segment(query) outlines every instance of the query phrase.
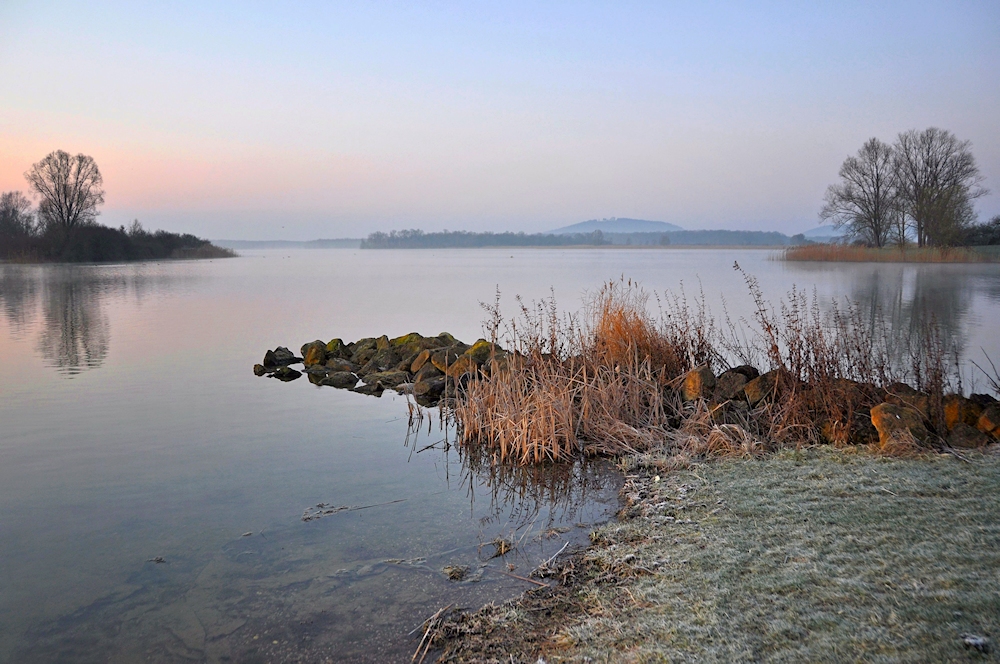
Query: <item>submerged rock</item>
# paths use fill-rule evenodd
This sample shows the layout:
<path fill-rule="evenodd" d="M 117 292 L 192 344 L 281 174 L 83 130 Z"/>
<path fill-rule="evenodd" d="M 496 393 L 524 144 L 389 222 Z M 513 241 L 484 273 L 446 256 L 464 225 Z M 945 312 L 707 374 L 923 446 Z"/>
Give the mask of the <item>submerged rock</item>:
<path fill-rule="evenodd" d="M 284 382 L 288 382 L 301 377 L 302 373 L 287 366 L 280 366 L 273 372 L 272 376 Z"/>
<path fill-rule="evenodd" d="M 352 388 L 352 391 L 362 394 L 380 397 L 385 388 L 378 384 L 368 385 L 370 384 L 361 384 Z"/>
<path fill-rule="evenodd" d="M 353 373 L 346 371 L 336 371 L 331 373 L 322 379 L 320 385 L 328 386 L 347 389 L 355 387 L 358 382 L 358 377 Z"/>

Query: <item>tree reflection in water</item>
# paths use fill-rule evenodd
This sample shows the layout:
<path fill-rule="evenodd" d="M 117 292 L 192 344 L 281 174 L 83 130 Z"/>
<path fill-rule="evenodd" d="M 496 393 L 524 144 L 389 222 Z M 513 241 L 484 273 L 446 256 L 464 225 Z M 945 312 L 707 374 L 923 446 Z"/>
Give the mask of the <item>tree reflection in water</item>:
<path fill-rule="evenodd" d="M 106 306 L 108 299 L 131 294 L 140 299 L 151 288 L 164 291 L 177 277 L 147 275 L 143 266 L 7 265 L 0 265 L 0 305 L 13 337 L 36 336 L 35 347 L 47 364 L 66 377 L 72 377 L 84 371 L 101 366 L 109 352 L 111 333 Z"/>
<path fill-rule="evenodd" d="M 889 334 L 897 368 L 908 369 L 911 362 L 910 349 L 927 348 L 927 334 L 938 334 L 947 357 L 964 373 L 969 373 L 966 363 L 978 349 L 969 347 L 970 325 L 975 314 L 974 305 L 977 293 L 993 300 L 1000 300 L 1000 276 L 989 266 L 940 265 L 788 263 L 794 271 L 806 273 L 812 282 L 829 281 L 828 276 L 834 274 L 839 285 L 835 290 L 850 293 L 846 298 L 857 305 L 860 311 L 864 311 L 873 330 L 882 326 Z"/>

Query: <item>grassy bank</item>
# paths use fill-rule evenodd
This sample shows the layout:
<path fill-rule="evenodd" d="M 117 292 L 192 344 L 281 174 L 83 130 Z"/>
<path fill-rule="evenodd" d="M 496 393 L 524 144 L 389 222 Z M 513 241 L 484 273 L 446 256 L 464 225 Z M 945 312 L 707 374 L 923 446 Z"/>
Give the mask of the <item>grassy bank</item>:
<path fill-rule="evenodd" d="M 994 262 L 1000 260 L 1000 256 L 992 247 L 918 248 L 913 247 L 902 249 L 894 247 L 881 249 L 860 246 L 833 244 L 812 244 L 792 247 L 785 249 L 782 255 L 783 260 L 790 261 L 872 262 L 956 263 L 971 263 Z"/>
<path fill-rule="evenodd" d="M 654 458 L 631 456 L 624 462 L 628 475 L 622 519 L 595 531 L 592 547 L 556 566 L 550 578 L 553 588 L 532 590 L 516 601 L 448 619 L 437 632 L 444 662 L 550 662 L 769 661 L 981 661 L 984 656 L 963 646 L 963 634 L 989 636 L 994 649 L 1000 632 L 1000 455 L 996 447 L 956 457 L 933 454 L 914 459 L 891 459 L 852 449 L 812 448 L 750 460 L 718 460 L 659 475 Z"/>

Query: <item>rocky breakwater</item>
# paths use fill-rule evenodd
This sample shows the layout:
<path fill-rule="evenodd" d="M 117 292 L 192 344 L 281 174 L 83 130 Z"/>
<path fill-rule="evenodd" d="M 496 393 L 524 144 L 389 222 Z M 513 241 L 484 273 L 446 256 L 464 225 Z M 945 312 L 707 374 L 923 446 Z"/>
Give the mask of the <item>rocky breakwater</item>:
<path fill-rule="evenodd" d="M 729 369 L 716 376 L 709 367 L 701 366 L 687 373 L 679 382 L 679 392 L 684 401 L 704 400 L 716 421 L 739 420 L 755 409 L 766 408 L 782 411 L 792 426 L 812 426 L 819 441 L 837 445 L 855 444 L 874 445 L 887 449 L 897 444 L 914 444 L 925 447 L 977 448 L 1000 441 L 1000 402 L 988 394 L 973 394 L 968 397 L 958 394 L 932 395 L 900 382 L 881 387 L 845 379 L 835 379 L 813 384 L 798 381 L 786 370 L 776 369 L 762 374 L 752 366 L 741 366 Z"/>
<path fill-rule="evenodd" d="M 319 386 L 329 386 L 377 396 L 387 389 L 414 395 L 422 405 L 434 405 L 448 395 L 453 395 L 460 384 L 474 376 L 487 375 L 506 359 L 506 351 L 483 338 L 470 345 L 460 341 L 447 332 L 428 338 L 415 332 L 391 339 L 387 336 L 363 338 L 346 344 L 340 337 L 327 342 L 319 340 L 306 343 L 300 348 L 301 358 L 282 346 L 266 352 L 263 362 L 254 366 L 256 376 L 268 376 L 284 381 L 294 380 L 305 374 L 310 382 Z M 300 372 L 289 365 L 302 363 L 303 368 Z"/>

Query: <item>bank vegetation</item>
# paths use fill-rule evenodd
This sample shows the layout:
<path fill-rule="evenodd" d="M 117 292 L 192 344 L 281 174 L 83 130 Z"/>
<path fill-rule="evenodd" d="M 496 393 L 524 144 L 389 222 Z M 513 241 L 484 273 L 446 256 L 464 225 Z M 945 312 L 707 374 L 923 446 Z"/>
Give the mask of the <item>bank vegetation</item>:
<path fill-rule="evenodd" d="M 136 220 L 128 227 L 112 228 L 96 223 L 104 200 L 103 178 L 94 159 L 82 154 L 72 156 L 62 151 L 55 151 L 34 165 L 25 175 L 32 196 L 38 199 L 37 208 L 28 196 L 18 190 L 0 193 L 0 260 L 19 262 L 81 262 L 128 261 L 175 258 L 219 258 L 236 256 L 231 250 L 218 247 L 205 240 L 189 234 L 178 234 L 160 230 L 150 233 Z"/>

